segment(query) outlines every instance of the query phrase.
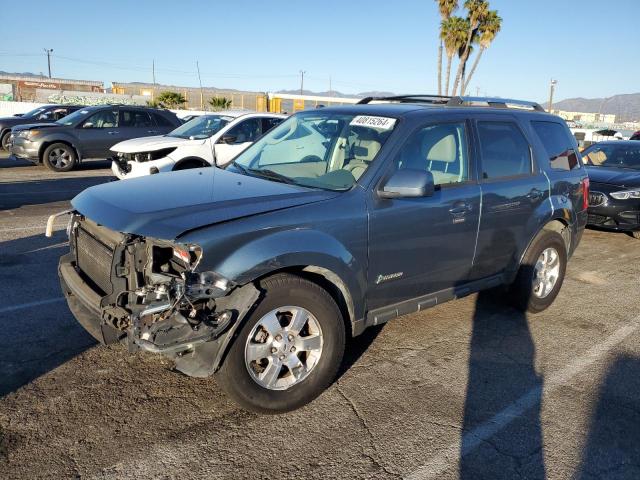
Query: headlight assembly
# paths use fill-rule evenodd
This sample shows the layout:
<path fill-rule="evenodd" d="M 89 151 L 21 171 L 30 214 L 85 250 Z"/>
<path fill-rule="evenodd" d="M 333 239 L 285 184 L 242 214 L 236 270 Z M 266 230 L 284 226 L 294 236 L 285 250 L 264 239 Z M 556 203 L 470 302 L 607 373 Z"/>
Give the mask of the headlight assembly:
<path fill-rule="evenodd" d="M 149 152 L 140 152 L 136 153 L 124 154 L 123 156 L 128 160 L 139 162 L 144 162 L 151 161 L 163 158 L 175 151 L 177 147 L 169 147 L 171 148 L 166 148 Z"/>
<path fill-rule="evenodd" d="M 16 133 L 16 137 L 25 138 L 31 138 L 39 134 L 41 130 L 34 129 L 30 129 L 28 130 L 21 130 Z"/>
<path fill-rule="evenodd" d="M 611 192 L 610 195 L 613 198 L 619 200 L 636 199 L 640 199 L 640 189 L 634 189 L 630 190 L 620 191 L 615 192 Z"/>

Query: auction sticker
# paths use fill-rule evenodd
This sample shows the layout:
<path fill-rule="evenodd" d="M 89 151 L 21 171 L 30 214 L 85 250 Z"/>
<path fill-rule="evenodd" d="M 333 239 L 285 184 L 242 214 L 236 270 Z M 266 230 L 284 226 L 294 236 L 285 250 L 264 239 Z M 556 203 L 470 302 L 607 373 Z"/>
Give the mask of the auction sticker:
<path fill-rule="evenodd" d="M 390 130 L 395 126 L 396 119 L 387 117 L 373 116 L 359 115 L 354 118 L 349 124 L 353 126 L 357 126 L 368 127 L 383 130 Z"/>

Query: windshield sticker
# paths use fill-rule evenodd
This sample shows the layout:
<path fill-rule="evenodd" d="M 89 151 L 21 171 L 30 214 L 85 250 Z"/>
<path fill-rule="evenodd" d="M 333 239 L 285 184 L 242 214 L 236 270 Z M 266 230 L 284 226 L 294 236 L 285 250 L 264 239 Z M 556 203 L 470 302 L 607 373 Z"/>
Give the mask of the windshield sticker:
<path fill-rule="evenodd" d="M 390 130 L 395 126 L 396 119 L 386 117 L 372 116 L 359 115 L 354 118 L 349 124 L 353 126 L 357 126 L 368 127 L 383 130 Z"/>

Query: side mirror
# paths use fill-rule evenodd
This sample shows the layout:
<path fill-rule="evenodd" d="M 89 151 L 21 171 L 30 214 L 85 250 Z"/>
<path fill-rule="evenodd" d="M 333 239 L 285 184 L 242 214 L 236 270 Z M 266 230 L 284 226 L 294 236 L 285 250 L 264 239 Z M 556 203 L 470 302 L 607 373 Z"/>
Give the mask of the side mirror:
<path fill-rule="evenodd" d="M 432 173 L 428 171 L 416 169 L 402 169 L 395 172 L 378 193 L 380 197 L 386 198 L 431 197 L 434 193 L 434 181 Z"/>
<path fill-rule="evenodd" d="M 231 135 L 223 135 L 220 139 L 218 143 L 231 144 L 237 143 L 236 142 L 237 140 L 237 136 Z"/>
<path fill-rule="evenodd" d="M 94 128 L 94 124 L 90 122 L 87 122 L 82 125 L 83 130 L 84 129 L 91 128 Z"/>

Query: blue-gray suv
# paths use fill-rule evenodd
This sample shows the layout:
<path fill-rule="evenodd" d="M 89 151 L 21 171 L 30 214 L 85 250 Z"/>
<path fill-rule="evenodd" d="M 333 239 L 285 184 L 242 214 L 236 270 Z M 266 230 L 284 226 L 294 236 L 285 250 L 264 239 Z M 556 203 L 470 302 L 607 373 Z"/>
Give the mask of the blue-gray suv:
<path fill-rule="evenodd" d="M 485 289 L 500 287 L 515 306 L 534 313 L 546 309 L 561 289 L 567 260 L 578 246 L 587 220 L 588 180 L 575 140 L 562 120 L 546 113 L 537 104 L 512 100 L 462 97 L 403 96 L 365 99 L 357 105 L 304 111 L 292 116 L 239 155 L 227 169 L 206 168 L 175 172 L 92 187 L 74 198 L 69 226 L 70 252 L 60 259 L 59 272 L 63 291 L 77 320 L 103 344 L 124 340 L 131 347 L 172 357 L 178 370 L 192 376 L 215 376 L 227 393 L 244 408 L 260 412 L 280 412 L 298 408 L 315 398 L 334 380 L 343 357 L 346 339 L 389 320 Z"/>

